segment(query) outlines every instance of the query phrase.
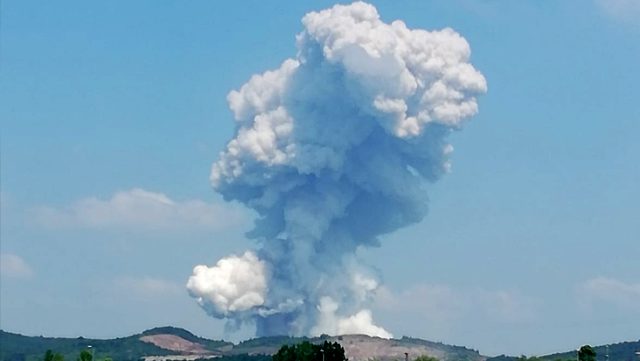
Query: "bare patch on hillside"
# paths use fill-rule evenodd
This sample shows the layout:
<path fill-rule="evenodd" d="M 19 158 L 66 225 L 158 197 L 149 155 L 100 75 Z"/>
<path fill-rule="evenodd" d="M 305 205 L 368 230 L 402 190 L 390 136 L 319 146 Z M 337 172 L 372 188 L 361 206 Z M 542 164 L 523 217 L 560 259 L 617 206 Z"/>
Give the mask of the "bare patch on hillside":
<path fill-rule="evenodd" d="M 363 335 L 346 335 L 333 339 L 342 345 L 349 360 L 357 361 L 378 360 L 390 360 L 405 361 L 405 353 L 408 353 L 409 360 L 412 360 L 419 356 L 424 355 L 435 357 L 440 360 L 445 360 L 449 358 L 447 353 L 441 350 L 423 345 L 410 345 L 391 339 L 384 339 L 376 337 L 371 337 Z"/>
<path fill-rule="evenodd" d="M 203 345 L 186 340 L 178 336 L 167 334 L 160 334 L 156 335 L 149 335 L 140 337 L 141 341 L 153 344 L 161 348 L 181 353 L 190 354 L 203 355 L 212 353 L 209 350 L 205 349 Z"/>

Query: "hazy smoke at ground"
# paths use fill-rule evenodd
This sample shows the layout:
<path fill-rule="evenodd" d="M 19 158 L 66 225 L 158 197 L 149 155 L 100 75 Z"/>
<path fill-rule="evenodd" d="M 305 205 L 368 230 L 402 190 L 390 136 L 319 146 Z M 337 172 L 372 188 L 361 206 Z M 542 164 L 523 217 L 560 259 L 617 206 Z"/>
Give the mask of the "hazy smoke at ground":
<path fill-rule="evenodd" d="M 450 28 L 438 31 L 411 30 L 401 21 L 382 23 L 374 6 L 359 2 L 307 14 L 303 19 L 304 31 L 297 36 L 298 53 L 295 59 L 286 59 L 278 69 L 254 76 L 238 90 L 229 94 L 228 101 L 237 123 L 236 133 L 212 168 L 211 179 L 214 188 L 228 200 L 238 200 L 260 214 L 248 236 L 257 240 L 257 249 L 221 260 L 214 266 L 197 265 L 187 285 L 189 292 L 211 316 L 229 319 L 229 326 L 238 326 L 245 322 L 255 323 L 258 336 L 361 333 L 389 338 L 391 334 L 373 323 L 372 313 L 365 307 L 378 286 L 378 281 L 371 271 L 357 262 L 355 252 L 358 247 L 377 246 L 379 236 L 421 220 L 427 212 L 426 183 L 435 181 L 448 170 L 448 155 L 453 149 L 446 141 L 448 134 L 477 112 L 476 95 L 486 92 L 485 78 L 469 63 L 470 49 L 466 40 Z"/>

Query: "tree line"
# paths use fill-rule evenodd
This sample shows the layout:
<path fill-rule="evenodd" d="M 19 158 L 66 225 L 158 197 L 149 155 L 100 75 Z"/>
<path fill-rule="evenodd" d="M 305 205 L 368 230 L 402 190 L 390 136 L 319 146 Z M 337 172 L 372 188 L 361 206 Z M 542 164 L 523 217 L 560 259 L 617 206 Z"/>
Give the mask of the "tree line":
<path fill-rule="evenodd" d="M 45 354 L 42 360 L 45 361 L 65 361 L 64 355 L 60 353 L 54 352 L 49 348 L 45 353 Z M 76 360 L 77 361 L 93 361 L 93 353 L 87 350 L 82 350 Z M 112 361 L 111 357 L 106 357 L 101 360 L 104 361 Z"/>

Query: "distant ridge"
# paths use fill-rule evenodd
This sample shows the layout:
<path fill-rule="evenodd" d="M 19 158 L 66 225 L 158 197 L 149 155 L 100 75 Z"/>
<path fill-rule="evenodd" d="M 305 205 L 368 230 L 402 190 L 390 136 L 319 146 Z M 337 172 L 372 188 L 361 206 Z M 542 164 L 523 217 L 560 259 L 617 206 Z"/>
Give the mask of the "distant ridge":
<path fill-rule="evenodd" d="M 267 361 L 282 345 L 299 343 L 305 340 L 314 343 L 319 343 L 324 341 L 337 342 L 343 346 L 350 361 L 403 361 L 405 352 L 409 354 L 410 359 L 423 355 L 433 356 L 442 361 L 517 361 L 518 357 L 502 355 L 490 358 L 482 355 L 476 350 L 460 346 L 453 346 L 411 337 L 403 337 L 399 339 L 385 339 L 363 335 L 323 336 L 313 338 L 280 336 L 256 338 L 243 341 L 236 345 L 222 340 L 212 340 L 197 336 L 182 328 L 166 326 L 149 329 L 134 335 L 112 339 L 60 338 L 21 335 L 0 330 L 0 361 L 40 361 L 46 350 L 50 349 L 64 355 L 66 361 L 75 361 L 80 352 L 91 346 L 97 361 L 109 357 L 114 361 L 140 360 L 153 361 L 176 360 L 190 361 L 200 359 L 215 358 L 220 361 Z M 640 349 L 640 340 L 609 345 L 610 361 L 638 361 L 634 353 Z M 571 351 L 538 357 L 544 361 L 575 360 L 575 351 Z M 606 346 L 595 347 L 598 356 L 597 361 L 605 361 L 604 356 Z"/>
<path fill-rule="evenodd" d="M 640 361 L 640 357 L 634 353 L 640 352 L 640 339 L 636 341 L 630 341 L 598 346 L 593 346 L 594 349 L 597 355 L 597 360 L 607 361 L 606 360 L 607 345 L 608 346 L 609 360 L 614 361 L 622 360 L 623 361 Z M 559 359 L 575 359 L 576 351 L 570 351 L 568 352 L 551 354 L 543 357 L 551 361 Z"/>
<path fill-rule="evenodd" d="M 59 338 L 36 336 L 26 336 L 0 330 L 0 361 L 41 361 L 46 350 L 50 349 L 63 355 L 66 361 L 73 361 L 77 359 L 81 350 L 86 350 L 91 345 L 97 359 L 111 357 L 114 361 L 125 360 L 137 360 L 144 355 L 170 355 L 169 351 L 139 340 L 140 335 L 104 340 L 90 339 L 82 337 L 74 338 Z"/>
<path fill-rule="evenodd" d="M 181 328 L 170 326 L 164 326 L 160 327 L 157 327 L 143 331 L 140 335 L 151 335 L 166 334 L 170 334 L 178 336 L 191 341 L 196 341 L 199 339 L 204 339 L 194 335 L 194 334 L 189 331 Z"/>
<path fill-rule="evenodd" d="M 640 340 L 636 341 L 630 341 L 596 346 L 592 345 L 592 347 L 596 353 L 596 361 L 607 361 L 607 350 L 609 355 L 608 361 L 640 361 L 640 357 L 635 353 L 640 351 Z M 537 357 L 543 361 L 555 361 L 559 360 L 566 361 L 571 361 L 576 360 L 576 350 L 572 350 L 566 352 L 556 353 L 540 356 Z M 520 357 L 502 355 L 494 357 L 490 357 L 487 361 L 516 361 L 521 359 Z"/>

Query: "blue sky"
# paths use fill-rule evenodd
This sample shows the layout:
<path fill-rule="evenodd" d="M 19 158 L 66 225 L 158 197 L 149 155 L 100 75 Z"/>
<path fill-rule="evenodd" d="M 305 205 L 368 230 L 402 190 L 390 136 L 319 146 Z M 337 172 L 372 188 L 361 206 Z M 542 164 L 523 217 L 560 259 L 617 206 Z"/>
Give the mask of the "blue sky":
<path fill-rule="evenodd" d="M 300 19 L 307 12 L 332 6 L 333 2 L 190 2 L 148 1 L 107 3 L 6 1 L 2 3 L 0 91 L 2 224 L 1 231 L 2 275 L 0 317 L 1 329 L 33 335 L 104 337 L 122 336 L 165 324 L 185 327 L 203 336 L 238 340 L 251 334 L 249 329 L 230 335 L 224 333 L 223 322 L 207 317 L 183 288 L 194 264 L 209 263 L 252 246 L 244 236 L 254 214 L 239 206 L 224 203 L 209 186 L 210 166 L 232 135 L 234 125 L 225 97 L 254 74 L 277 67 L 284 59 L 295 55 L 295 35 L 302 30 Z M 540 354 L 571 349 L 586 343 L 596 344 L 637 339 L 640 320 L 640 144 L 640 107 L 640 3 L 634 0 L 558 1 L 373 1 L 384 21 L 402 19 L 410 28 L 439 29 L 449 26 L 462 34 L 472 46 L 472 64 L 486 76 L 490 91 L 479 99 L 479 114 L 453 137 L 452 172 L 430 188 L 430 213 L 423 222 L 384 237 L 381 248 L 362 250 L 359 257 L 378 268 L 385 281 L 374 306 L 375 320 L 397 336 L 407 335 L 473 347 L 484 353 Z"/>

